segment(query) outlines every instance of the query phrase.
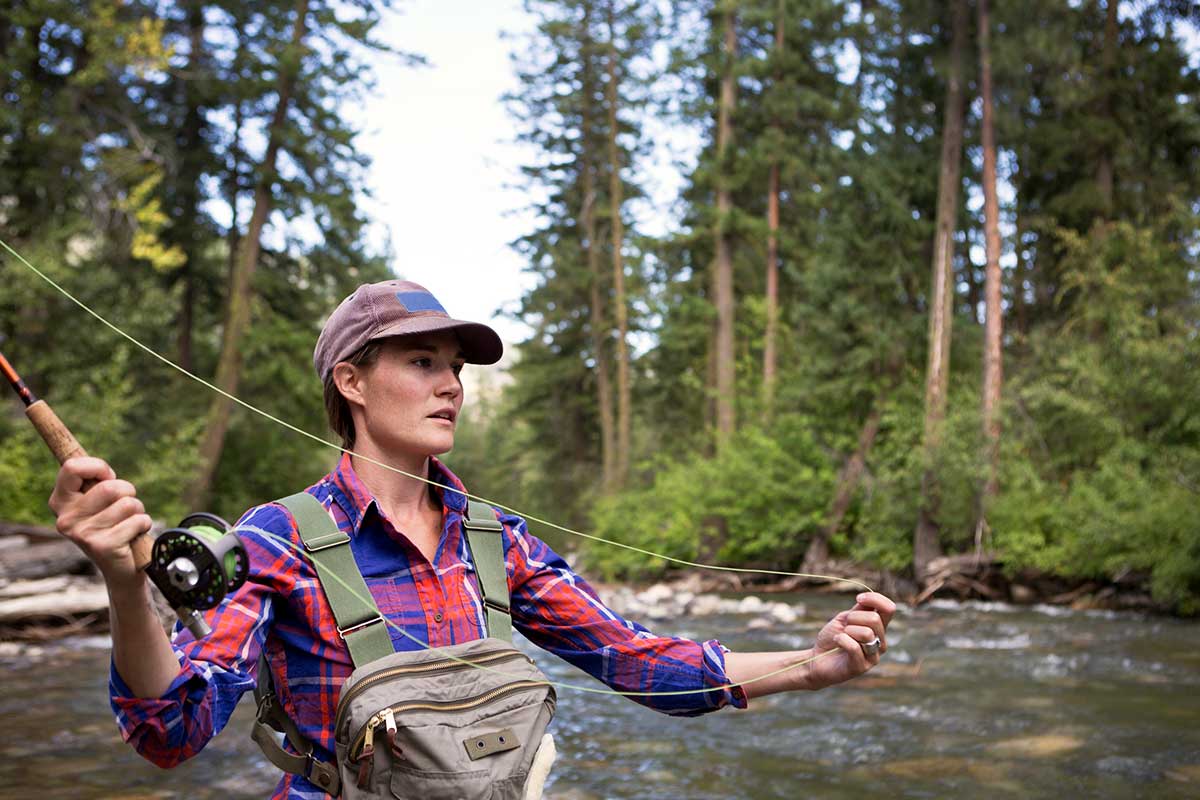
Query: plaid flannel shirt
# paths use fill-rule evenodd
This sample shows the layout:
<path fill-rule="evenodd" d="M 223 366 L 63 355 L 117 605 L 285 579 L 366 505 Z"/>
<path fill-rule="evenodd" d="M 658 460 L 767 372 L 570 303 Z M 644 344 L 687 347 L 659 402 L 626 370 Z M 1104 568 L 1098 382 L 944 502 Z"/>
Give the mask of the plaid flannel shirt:
<path fill-rule="evenodd" d="M 214 633 L 198 642 L 177 626 L 173 640 L 181 671 L 161 698 L 134 698 L 114 667 L 110 673 L 111 700 L 123 737 L 147 759 L 162 767 L 171 767 L 196 754 L 225 726 L 240 696 L 254 688 L 257 660 L 265 648 L 282 706 L 316 747 L 315 756 L 332 761 L 334 719 L 339 690 L 354 668 L 312 564 L 306 560 L 293 519 L 280 505 L 272 503 L 250 509 L 237 524 L 251 560 L 247 583 L 205 615 Z M 522 518 L 500 513 L 514 625 L 525 637 L 619 691 L 642 692 L 700 689 L 725 685 L 724 649 L 715 639 L 703 643 L 657 635 L 607 609 L 593 589 L 544 543 L 529 533 Z M 389 521 L 353 469 L 350 457 L 344 454 L 336 468 L 308 490 L 330 510 L 340 529 L 352 537 L 350 546 L 371 593 L 384 616 L 416 638 L 437 648 L 483 637 L 485 616 L 469 550 L 459 524 L 467 501 L 459 492 L 438 489 L 443 507 L 443 529 L 432 564 Z M 728 705 L 746 707 L 743 690 L 715 688 L 707 693 L 633 699 L 666 714 L 697 715 Z M 303 778 L 284 774 L 272 798 L 321 798 L 327 795 Z M 441 463 L 431 458 L 431 480 L 460 491 L 463 484 Z M 419 645 L 393 628 L 390 635 L 397 651 L 418 649 Z M 289 545 L 252 529 L 260 529 L 288 541 Z"/>

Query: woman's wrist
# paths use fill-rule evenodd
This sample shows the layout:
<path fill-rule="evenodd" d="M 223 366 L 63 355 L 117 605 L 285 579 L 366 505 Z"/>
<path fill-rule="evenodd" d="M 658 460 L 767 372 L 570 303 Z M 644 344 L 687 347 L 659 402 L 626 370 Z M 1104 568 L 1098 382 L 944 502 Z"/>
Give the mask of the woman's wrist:
<path fill-rule="evenodd" d="M 104 575 L 105 583 L 109 599 L 110 610 L 112 614 L 126 620 L 149 613 L 157 618 L 149 590 L 149 583 L 144 572 L 138 571 L 130 575 Z"/>
<path fill-rule="evenodd" d="M 811 691 L 821 688 L 814 685 L 812 670 L 812 659 L 816 653 L 815 648 L 797 652 L 799 663 L 790 676 L 794 684 L 793 691 Z"/>

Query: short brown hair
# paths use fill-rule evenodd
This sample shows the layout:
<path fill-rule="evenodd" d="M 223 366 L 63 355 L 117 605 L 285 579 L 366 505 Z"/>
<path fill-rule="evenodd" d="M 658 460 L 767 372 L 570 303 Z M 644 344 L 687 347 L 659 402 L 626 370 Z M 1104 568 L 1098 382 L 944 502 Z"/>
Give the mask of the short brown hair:
<path fill-rule="evenodd" d="M 338 389 L 331 372 L 324 380 L 324 401 L 328 422 L 332 431 L 340 437 L 342 448 L 349 449 L 354 446 L 356 435 L 355 427 L 348 402 Z M 378 360 L 383 348 L 383 340 L 372 340 L 341 361 L 357 367 L 370 367 Z"/>

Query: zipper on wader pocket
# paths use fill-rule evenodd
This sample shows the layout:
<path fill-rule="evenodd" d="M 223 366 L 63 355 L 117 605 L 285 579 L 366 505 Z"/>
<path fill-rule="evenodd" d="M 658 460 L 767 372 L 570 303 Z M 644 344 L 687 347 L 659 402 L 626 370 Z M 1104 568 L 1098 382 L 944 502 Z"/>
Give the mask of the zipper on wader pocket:
<path fill-rule="evenodd" d="M 505 650 L 481 655 L 471 660 L 463 659 L 446 659 L 416 665 L 400 666 L 378 672 L 356 684 L 340 699 L 335 721 L 335 732 L 340 731 L 351 702 L 360 693 L 378 682 L 403 675 L 414 675 L 450 671 L 481 665 L 489 665 L 495 663 L 502 663 L 509 660 L 522 659 L 532 664 L 532 659 L 519 651 Z"/>
<path fill-rule="evenodd" d="M 476 707 L 509 694 L 538 687 L 550 685 L 548 681 L 528 680 L 521 680 L 489 691 L 476 697 L 453 701 L 415 701 L 397 704 L 383 709 L 371 717 L 358 732 L 351 742 L 348 752 L 348 758 L 354 762 L 360 749 L 373 740 L 375 728 L 385 723 L 385 715 L 397 716 L 405 711 L 418 710 L 443 711 L 458 711 Z"/>

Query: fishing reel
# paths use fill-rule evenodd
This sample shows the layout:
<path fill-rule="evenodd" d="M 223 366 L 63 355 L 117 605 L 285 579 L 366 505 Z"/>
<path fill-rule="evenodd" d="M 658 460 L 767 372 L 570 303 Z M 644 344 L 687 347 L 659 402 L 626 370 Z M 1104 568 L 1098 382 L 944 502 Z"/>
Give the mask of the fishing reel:
<path fill-rule="evenodd" d="M 155 538 L 147 573 L 179 617 L 181 623 L 198 639 L 211 634 L 211 629 L 199 612 L 215 607 L 226 595 L 240 587 L 248 576 L 249 560 L 244 544 L 225 521 L 216 515 L 205 513 L 194 513 L 183 519 L 179 526 L 163 531 Z"/>

